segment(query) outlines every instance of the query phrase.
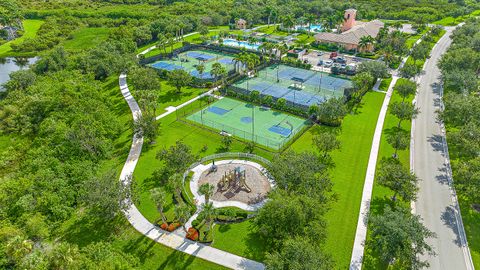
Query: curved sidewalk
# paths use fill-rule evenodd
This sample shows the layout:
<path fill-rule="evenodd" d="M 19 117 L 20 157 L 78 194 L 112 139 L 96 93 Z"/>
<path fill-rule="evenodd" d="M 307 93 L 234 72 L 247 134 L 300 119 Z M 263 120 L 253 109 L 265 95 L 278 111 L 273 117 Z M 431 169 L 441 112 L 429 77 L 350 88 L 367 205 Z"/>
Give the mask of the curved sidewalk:
<path fill-rule="evenodd" d="M 166 232 L 158 228 L 148 221 L 139 211 L 134 204 L 131 204 L 128 209 L 124 212 L 126 217 L 135 229 L 147 237 L 163 245 L 188 254 L 232 269 L 245 269 L 264 270 L 264 265 L 258 262 L 251 260 L 208 246 L 192 241 L 186 239 L 173 233 Z M 130 184 L 131 178 L 141 153 L 143 144 L 143 138 L 134 134 L 131 148 L 127 159 L 120 175 L 120 180 L 125 184 Z M 141 111 L 136 101 L 129 91 L 125 74 L 119 75 L 119 84 L 121 92 L 128 104 L 132 113 L 134 122 L 141 116 Z M 165 116 L 174 111 L 174 110 L 163 115 Z"/>

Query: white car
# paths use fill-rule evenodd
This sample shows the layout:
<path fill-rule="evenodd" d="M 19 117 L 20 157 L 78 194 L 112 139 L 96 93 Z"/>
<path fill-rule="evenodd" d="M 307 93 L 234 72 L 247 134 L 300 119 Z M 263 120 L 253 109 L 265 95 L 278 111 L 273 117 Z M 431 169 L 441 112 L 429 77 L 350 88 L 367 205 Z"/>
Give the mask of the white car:
<path fill-rule="evenodd" d="M 331 60 L 328 60 L 324 61 L 324 66 L 327 67 L 331 67 L 333 65 L 333 61 Z"/>

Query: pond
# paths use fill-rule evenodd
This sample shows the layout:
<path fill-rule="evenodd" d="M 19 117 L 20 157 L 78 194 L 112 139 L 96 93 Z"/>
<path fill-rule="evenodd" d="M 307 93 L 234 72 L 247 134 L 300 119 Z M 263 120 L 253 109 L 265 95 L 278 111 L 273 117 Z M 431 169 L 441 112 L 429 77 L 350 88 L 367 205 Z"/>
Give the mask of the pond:
<path fill-rule="evenodd" d="M 2 85 L 7 82 L 10 78 L 9 76 L 12 72 L 28 68 L 30 65 L 36 62 L 38 58 L 36 57 L 32 58 L 14 57 L 16 58 L 10 57 L 6 58 L 0 58 L 0 91 L 4 91 L 3 87 Z"/>

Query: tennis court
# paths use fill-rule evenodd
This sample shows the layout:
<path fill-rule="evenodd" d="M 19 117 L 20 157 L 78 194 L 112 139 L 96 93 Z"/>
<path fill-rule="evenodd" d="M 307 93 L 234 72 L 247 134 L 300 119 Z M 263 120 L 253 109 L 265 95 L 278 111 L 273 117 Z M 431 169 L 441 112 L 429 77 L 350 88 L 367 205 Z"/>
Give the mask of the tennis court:
<path fill-rule="evenodd" d="M 299 132 L 308 125 L 308 121 L 304 119 L 262 107 L 229 98 L 224 98 L 211 104 L 207 107 L 187 117 L 187 119 L 218 130 L 219 132 L 223 131 L 245 140 L 249 140 L 276 150 L 281 148 Z"/>
<path fill-rule="evenodd" d="M 353 87 L 350 80 L 334 76 L 330 74 L 326 73 L 309 70 L 282 65 L 277 65 L 268 67 L 258 72 L 258 76 L 252 78 L 248 78 L 233 84 L 233 89 L 238 88 L 245 90 L 248 92 L 257 91 L 262 95 L 266 95 L 271 96 L 275 99 L 283 98 L 292 103 L 307 107 L 313 105 L 319 104 L 333 97 L 342 97 L 346 88 Z"/>
<path fill-rule="evenodd" d="M 149 65 L 152 67 L 158 69 L 170 71 L 178 69 L 182 69 L 186 71 L 195 77 L 202 79 L 213 79 L 211 72 L 213 64 L 217 62 L 221 64 L 229 71 L 234 69 L 234 64 L 233 57 L 228 55 L 212 51 L 187 51 L 174 56 L 171 60 L 160 60 Z M 203 64 L 205 67 L 205 71 L 201 74 L 197 71 L 196 67 Z"/>

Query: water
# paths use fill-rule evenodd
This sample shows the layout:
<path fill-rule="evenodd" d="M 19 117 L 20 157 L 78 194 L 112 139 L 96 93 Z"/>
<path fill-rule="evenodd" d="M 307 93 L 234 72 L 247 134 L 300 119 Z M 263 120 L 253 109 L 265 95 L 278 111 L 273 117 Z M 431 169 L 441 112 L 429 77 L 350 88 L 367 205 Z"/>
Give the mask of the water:
<path fill-rule="evenodd" d="M 15 71 L 26 69 L 28 68 L 28 66 L 36 62 L 38 58 L 12 58 L 8 57 L 10 58 L 0 58 L 0 91 L 4 91 L 4 89 L 2 85 L 8 81 L 10 79 L 9 74 Z"/>
<path fill-rule="evenodd" d="M 243 48 L 251 50 L 258 50 L 258 49 L 260 46 L 260 44 L 254 44 L 244 41 L 240 41 L 233 39 L 225 39 L 223 42 L 224 45 L 227 46 L 235 47 L 239 48 Z"/>
<path fill-rule="evenodd" d="M 318 24 L 312 24 L 309 29 L 308 25 L 299 25 L 295 26 L 296 31 L 297 30 L 301 30 L 313 32 L 322 32 L 323 30 L 322 25 Z"/>

